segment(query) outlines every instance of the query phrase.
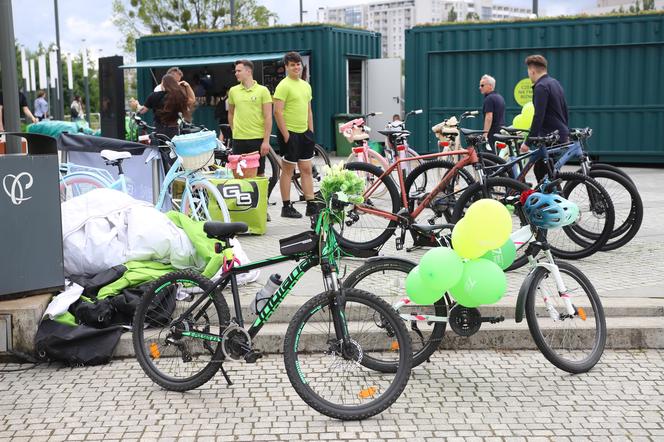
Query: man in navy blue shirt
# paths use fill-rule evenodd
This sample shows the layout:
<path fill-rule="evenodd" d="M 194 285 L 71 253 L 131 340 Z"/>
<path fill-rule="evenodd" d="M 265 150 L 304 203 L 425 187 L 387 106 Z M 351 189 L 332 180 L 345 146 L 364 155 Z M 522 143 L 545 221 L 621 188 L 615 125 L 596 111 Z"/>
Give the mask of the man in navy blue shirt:
<path fill-rule="evenodd" d="M 533 101 L 535 112 L 528 137 L 544 136 L 558 129 L 561 142 L 566 142 L 569 136 L 568 119 L 568 111 L 563 89 L 559 82 L 548 74 L 548 61 L 541 55 L 532 55 L 527 57 L 525 61 L 528 71 L 528 75 L 533 83 Z M 538 161 L 535 165 L 534 171 L 539 182 L 546 174 L 546 168 L 543 161 Z M 522 145 L 520 151 L 526 153 L 529 149 L 527 138 Z"/>
<path fill-rule="evenodd" d="M 495 140 L 493 136 L 500 131 L 500 127 L 504 126 L 505 102 L 502 96 L 495 91 L 496 80 L 492 77 L 486 74 L 480 79 L 479 88 L 480 92 L 484 95 L 483 109 L 484 121 L 484 125 L 483 130 L 487 133 L 487 137 L 491 150 L 495 152 Z"/>

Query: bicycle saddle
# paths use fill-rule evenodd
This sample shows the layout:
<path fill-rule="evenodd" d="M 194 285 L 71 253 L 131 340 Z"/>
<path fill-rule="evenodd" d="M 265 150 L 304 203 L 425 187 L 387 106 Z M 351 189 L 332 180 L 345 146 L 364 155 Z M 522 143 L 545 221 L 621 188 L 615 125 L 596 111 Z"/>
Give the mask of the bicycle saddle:
<path fill-rule="evenodd" d="M 523 132 L 528 131 L 528 129 L 519 129 L 512 126 L 501 126 L 500 129 L 509 133 L 510 134 L 517 134 Z"/>
<path fill-rule="evenodd" d="M 207 234 L 208 238 L 212 238 L 220 240 L 226 240 L 232 238 L 238 233 L 244 233 L 248 231 L 248 227 L 247 224 L 242 222 L 226 223 L 215 221 L 209 221 L 204 223 L 203 230 Z"/>
<path fill-rule="evenodd" d="M 462 134 L 467 136 L 468 135 L 483 134 L 486 132 L 483 130 L 476 130 L 464 128 L 461 128 L 459 129 Z"/>
<path fill-rule="evenodd" d="M 130 152 L 123 151 L 105 150 L 101 150 L 100 154 L 102 158 L 108 161 L 115 161 L 124 159 L 132 157 Z"/>
<path fill-rule="evenodd" d="M 514 140 L 523 140 L 524 138 L 523 136 L 515 135 L 498 134 L 494 134 L 494 139 L 498 141 L 504 142 L 508 142 Z"/>
<path fill-rule="evenodd" d="M 377 130 L 377 132 L 385 136 L 391 136 L 406 135 L 410 135 L 410 131 L 403 129 L 386 129 L 384 130 Z"/>

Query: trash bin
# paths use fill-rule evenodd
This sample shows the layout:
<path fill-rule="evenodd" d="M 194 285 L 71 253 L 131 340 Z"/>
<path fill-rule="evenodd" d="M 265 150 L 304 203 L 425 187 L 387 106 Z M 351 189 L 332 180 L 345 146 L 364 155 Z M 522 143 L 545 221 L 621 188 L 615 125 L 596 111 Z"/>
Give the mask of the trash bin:
<path fill-rule="evenodd" d="M 363 116 L 359 114 L 336 114 L 333 118 L 333 130 L 335 134 L 336 146 L 336 155 L 342 157 L 346 157 L 350 155 L 352 147 L 352 145 L 346 138 L 343 134 L 339 132 L 339 126 L 345 123 L 354 119 Z"/>
<path fill-rule="evenodd" d="M 0 301 L 62 289 L 64 282 L 62 235 L 57 147 L 55 139 L 46 135 L 23 133 L 6 133 L 23 138 L 27 141 L 27 154 L 0 155 L 0 179 L 2 183 L 0 195 L 0 248 L 2 255 L 2 264 L 0 268 Z"/>

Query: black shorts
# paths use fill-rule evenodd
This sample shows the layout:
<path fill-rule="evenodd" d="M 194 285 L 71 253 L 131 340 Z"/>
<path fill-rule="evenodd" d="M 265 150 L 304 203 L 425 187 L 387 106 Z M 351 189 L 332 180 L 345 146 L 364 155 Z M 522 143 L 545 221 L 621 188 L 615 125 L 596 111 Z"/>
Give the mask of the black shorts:
<path fill-rule="evenodd" d="M 260 151 L 263 139 L 248 139 L 244 140 L 232 139 L 232 150 L 233 154 L 245 154 Z M 257 173 L 260 175 L 264 174 L 265 168 L 265 156 L 261 156 Z"/>
<path fill-rule="evenodd" d="M 295 164 L 299 161 L 304 161 L 311 160 L 314 155 L 314 148 L 315 142 L 313 132 L 308 130 L 303 133 L 296 133 L 289 131 L 289 138 L 288 143 L 285 143 L 281 132 L 278 132 L 277 136 L 280 147 L 280 152 L 284 160 L 289 163 Z"/>

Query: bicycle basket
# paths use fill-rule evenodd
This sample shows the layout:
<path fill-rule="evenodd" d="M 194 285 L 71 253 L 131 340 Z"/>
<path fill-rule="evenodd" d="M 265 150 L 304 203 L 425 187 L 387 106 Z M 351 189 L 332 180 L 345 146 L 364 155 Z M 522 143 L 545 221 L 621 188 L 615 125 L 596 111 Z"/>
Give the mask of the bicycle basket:
<path fill-rule="evenodd" d="M 296 235 L 285 238 L 279 240 L 281 254 L 288 256 L 291 255 L 310 252 L 316 250 L 319 246 L 320 237 L 313 231 L 306 231 Z"/>
<path fill-rule="evenodd" d="M 215 132 L 211 131 L 203 131 L 199 132 L 174 136 L 172 141 L 174 145 L 176 154 L 182 159 L 182 167 L 186 170 L 197 170 L 210 165 L 214 163 L 214 151 L 217 146 L 217 141 Z"/>

